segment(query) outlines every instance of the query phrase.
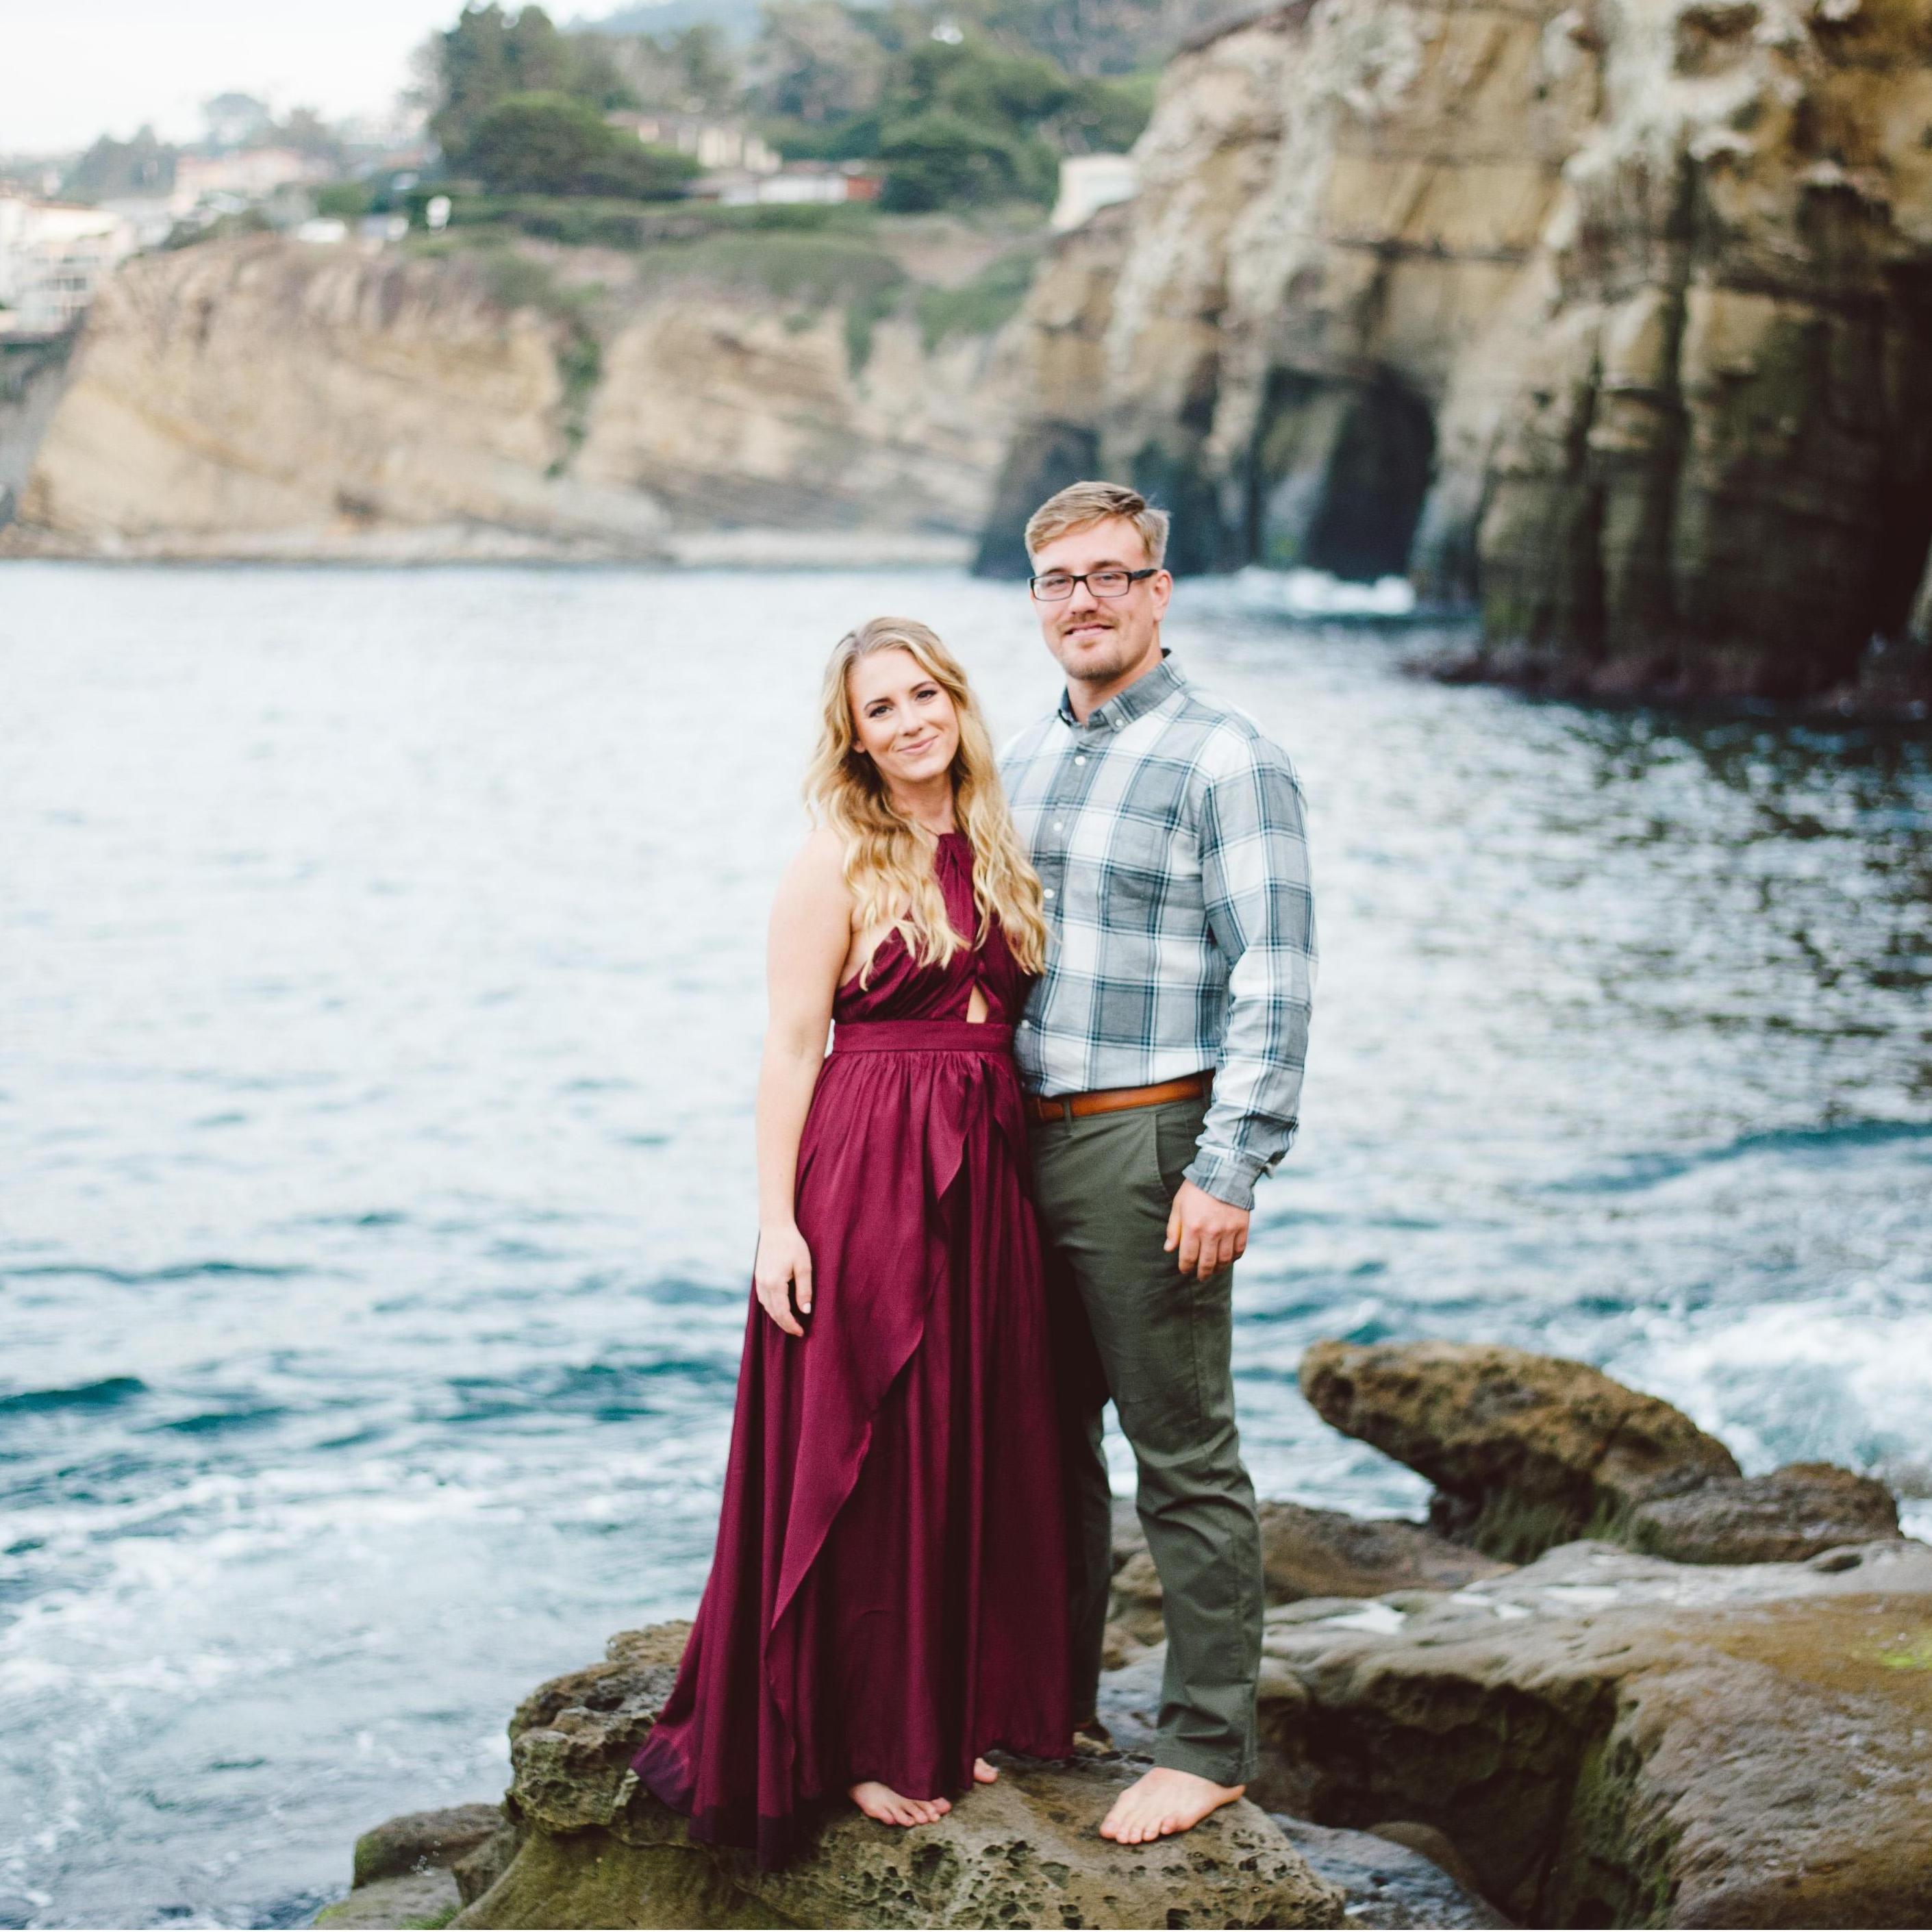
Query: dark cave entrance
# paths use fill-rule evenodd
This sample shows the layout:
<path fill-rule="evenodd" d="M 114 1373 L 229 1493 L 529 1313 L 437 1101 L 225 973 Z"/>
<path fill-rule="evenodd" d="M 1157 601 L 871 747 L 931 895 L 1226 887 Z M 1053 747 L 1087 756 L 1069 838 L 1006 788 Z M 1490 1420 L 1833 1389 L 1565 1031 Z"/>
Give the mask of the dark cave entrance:
<path fill-rule="evenodd" d="M 1385 371 L 1356 382 L 1283 370 L 1270 378 L 1253 464 L 1251 550 L 1256 560 L 1274 568 L 1310 568 L 1358 581 L 1404 574 L 1434 467 L 1436 434 L 1432 411 L 1411 388 Z"/>

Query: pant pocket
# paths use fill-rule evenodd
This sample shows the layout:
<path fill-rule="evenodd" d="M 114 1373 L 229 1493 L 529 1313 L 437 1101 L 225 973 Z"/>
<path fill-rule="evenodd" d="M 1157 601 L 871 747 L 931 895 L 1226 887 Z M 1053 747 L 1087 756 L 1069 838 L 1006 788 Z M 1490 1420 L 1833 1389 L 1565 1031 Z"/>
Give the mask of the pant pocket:
<path fill-rule="evenodd" d="M 1160 1175 L 1162 1185 L 1170 1200 L 1178 1191 L 1186 1168 L 1193 1161 L 1206 1109 L 1204 1106 L 1184 1101 L 1147 1109 L 1153 1124 L 1155 1162 Z"/>

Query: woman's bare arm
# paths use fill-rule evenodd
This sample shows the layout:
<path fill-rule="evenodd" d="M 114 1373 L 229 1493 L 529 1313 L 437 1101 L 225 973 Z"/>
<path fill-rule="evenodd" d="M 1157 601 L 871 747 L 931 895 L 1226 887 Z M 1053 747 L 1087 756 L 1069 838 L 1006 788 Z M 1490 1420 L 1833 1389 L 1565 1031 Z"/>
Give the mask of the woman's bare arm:
<path fill-rule="evenodd" d="M 802 1131 L 823 1062 L 834 994 L 852 942 L 853 898 L 842 874 L 842 844 L 836 832 L 824 828 L 814 832 L 786 872 L 774 902 L 769 931 L 767 974 L 770 1017 L 757 1092 L 757 1138 L 760 1233 L 754 1280 L 759 1300 L 776 1324 L 790 1335 L 803 1334 L 797 1313 L 809 1314 L 812 1304 L 812 1260 L 795 1221 L 794 1186 Z"/>

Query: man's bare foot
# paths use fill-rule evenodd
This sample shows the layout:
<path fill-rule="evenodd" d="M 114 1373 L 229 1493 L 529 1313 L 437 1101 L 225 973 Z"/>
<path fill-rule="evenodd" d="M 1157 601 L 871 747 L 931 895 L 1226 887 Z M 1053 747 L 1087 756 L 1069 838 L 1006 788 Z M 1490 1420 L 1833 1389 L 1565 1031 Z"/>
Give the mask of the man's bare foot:
<path fill-rule="evenodd" d="M 1216 1809 L 1242 1797 L 1246 1786 L 1221 1786 L 1202 1777 L 1174 1768 L 1156 1766 L 1122 1792 L 1099 1828 L 1100 1835 L 1124 1844 L 1143 1844 L 1192 1828 Z"/>
<path fill-rule="evenodd" d="M 976 1757 L 973 1767 L 973 1777 L 975 1782 L 982 1784 L 990 1784 L 998 1780 L 999 1772 L 982 1757 Z"/>
<path fill-rule="evenodd" d="M 912 1826 L 934 1823 L 952 1809 L 950 1802 L 943 1798 L 926 1799 L 904 1798 L 883 1783 L 873 1780 L 860 1782 L 849 1788 L 848 1796 L 867 1816 L 886 1825 Z"/>

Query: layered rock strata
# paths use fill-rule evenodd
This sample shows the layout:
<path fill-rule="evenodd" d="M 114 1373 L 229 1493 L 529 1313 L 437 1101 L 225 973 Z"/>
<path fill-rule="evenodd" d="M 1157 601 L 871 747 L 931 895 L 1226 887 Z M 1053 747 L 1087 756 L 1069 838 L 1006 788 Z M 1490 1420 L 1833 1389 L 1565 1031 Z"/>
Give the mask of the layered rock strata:
<path fill-rule="evenodd" d="M 896 303 L 731 270 L 729 254 L 668 250 L 642 256 L 525 246 L 524 254 L 418 258 L 254 238 L 137 259 L 110 283 L 92 310 L 64 394 L 43 424 L 0 552 L 140 556 L 676 558 L 722 532 L 776 532 L 783 561 L 810 560 L 815 534 L 830 561 L 961 556 L 982 518 L 1009 420 L 1004 364 L 993 334 L 922 328 L 905 283 Z"/>
<path fill-rule="evenodd" d="M 1014 570 L 1014 503 L 1086 448 L 1098 467 L 1160 491 L 1177 514 L 1176 561 L 1192 568 L 1257 560 L 1365 578 L 1408 570 L 1427 599 L 1480 606 L 1489 668 L 1592 689 L 1816 693 L 1857 675 L 1870 638 L 1908 635 L 1932 530 L 1932 169 L 1931 0 L 1294 0 L 1178 56 L 1138 151 L 1142 194 L 1101 231 L 1067 237 L 1037 283 L 1030 314 L 1029 392 L 982 562 Z"/>

